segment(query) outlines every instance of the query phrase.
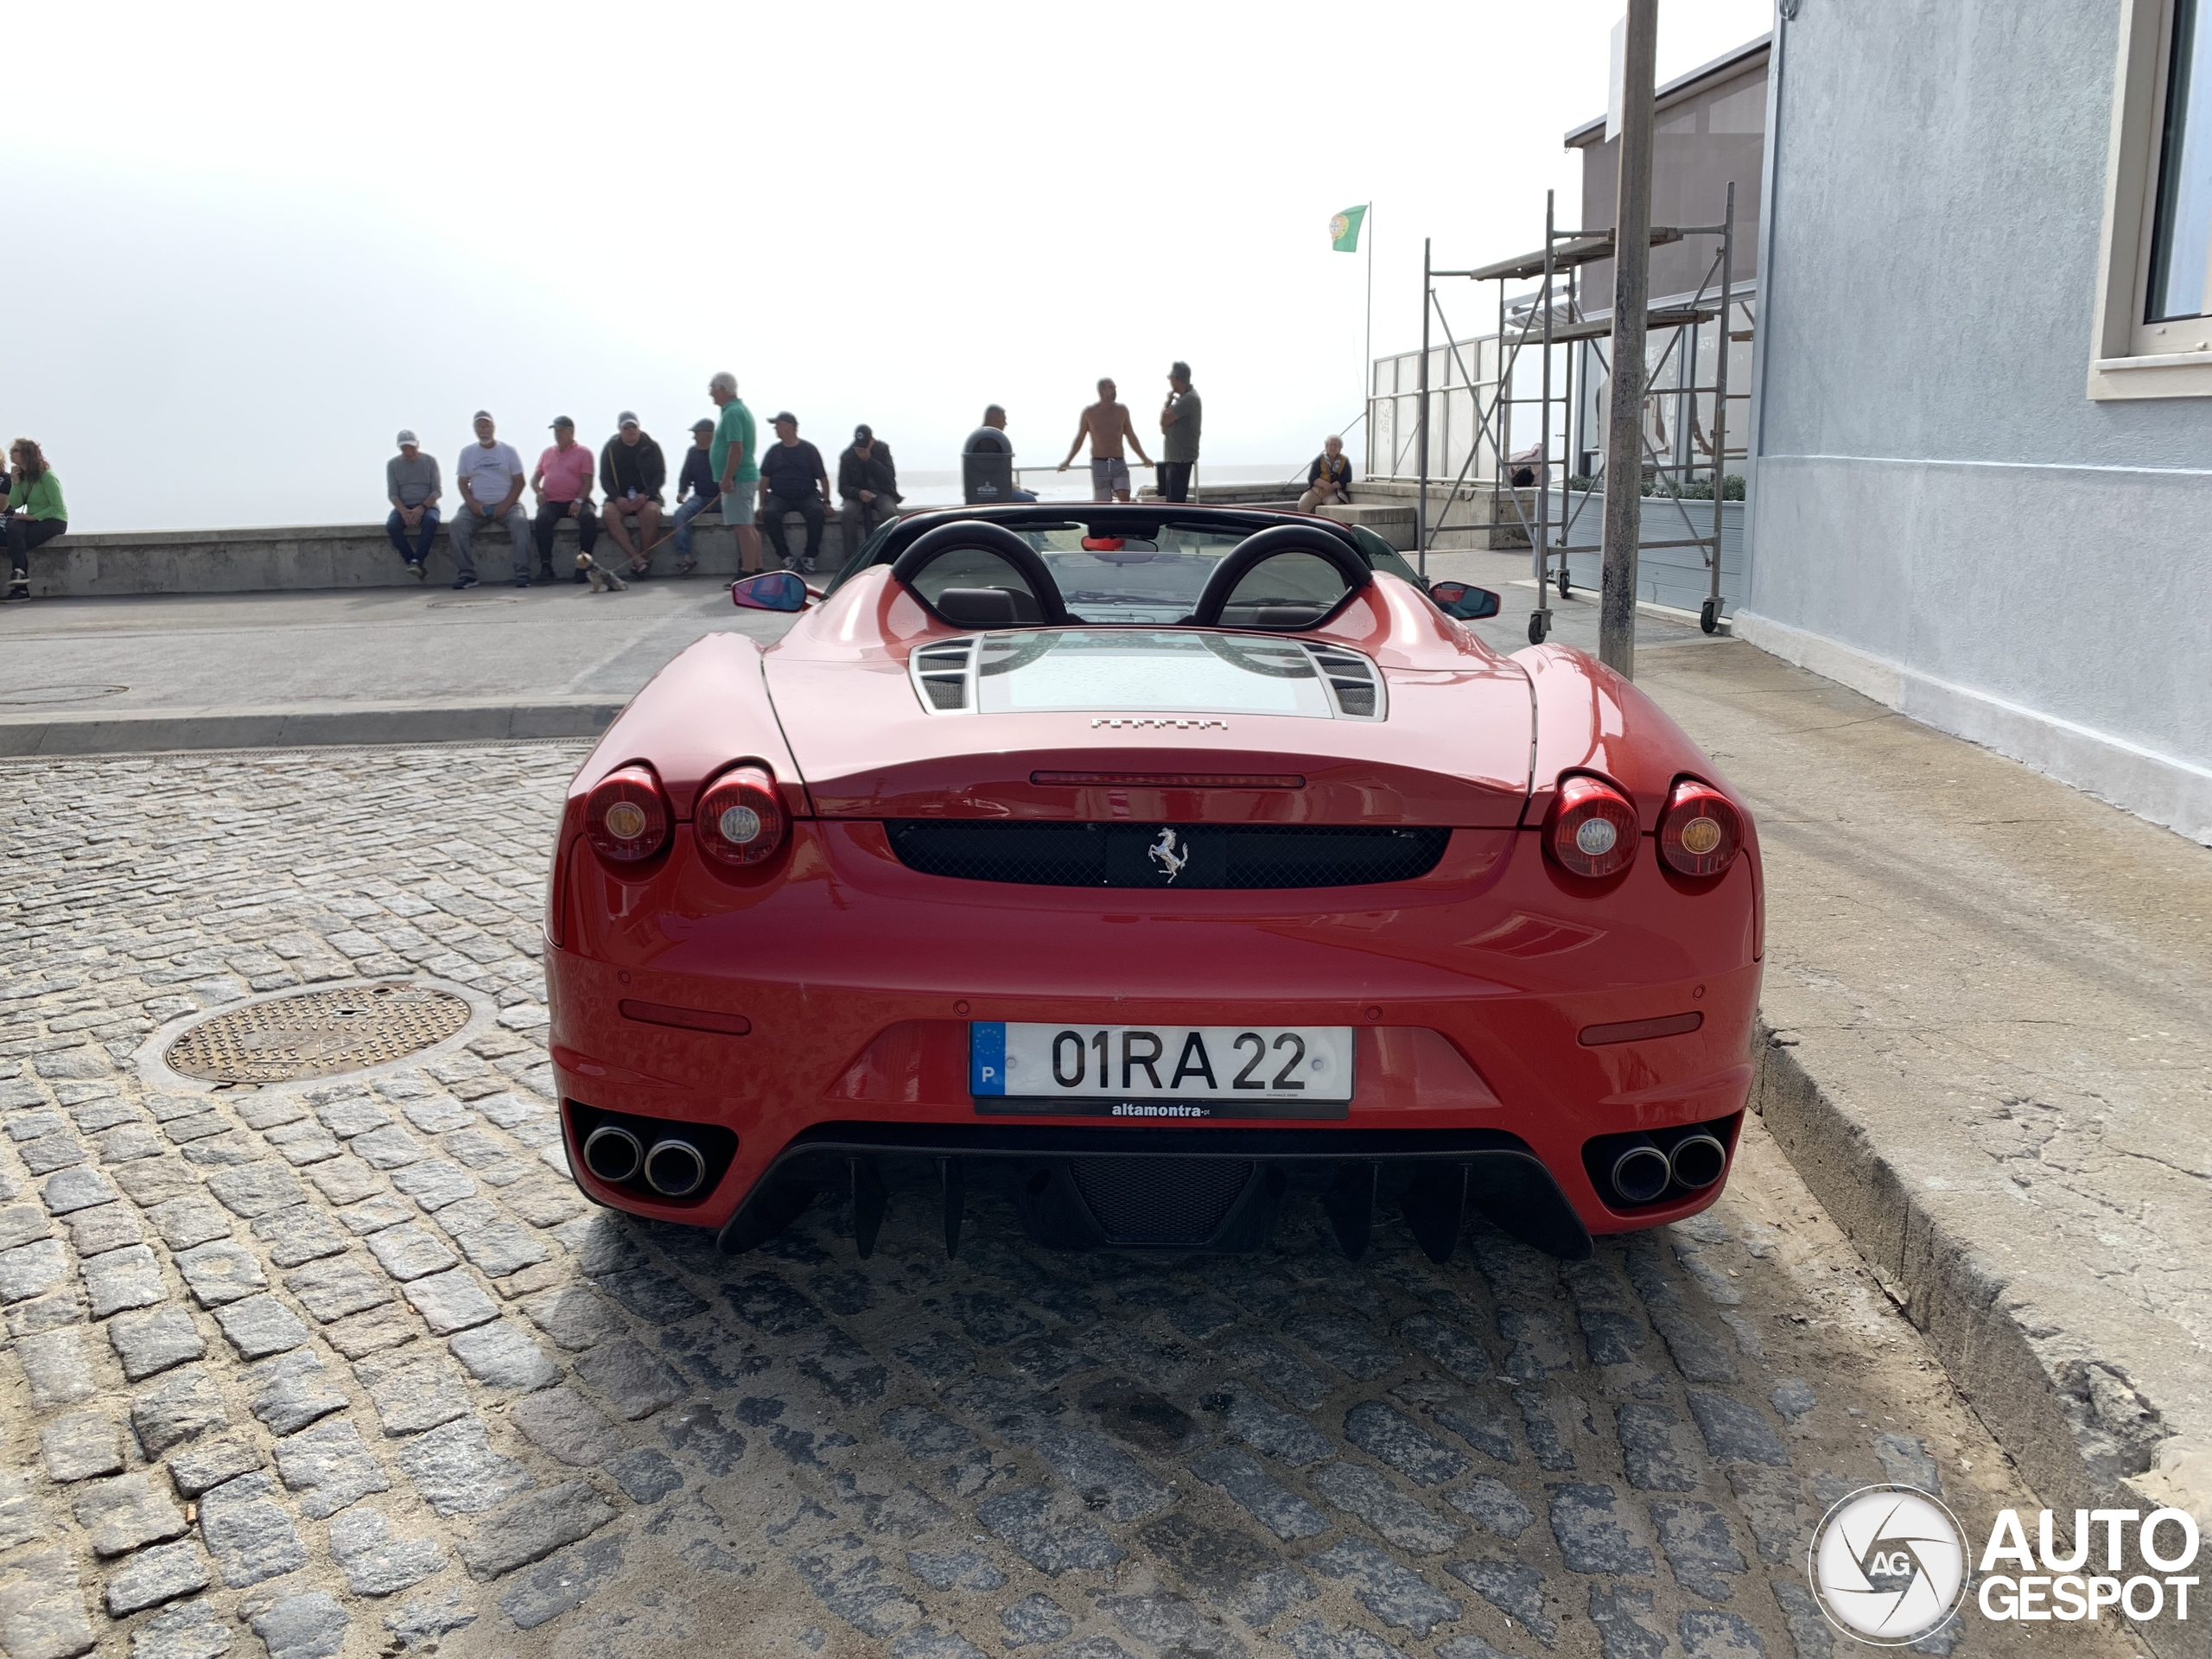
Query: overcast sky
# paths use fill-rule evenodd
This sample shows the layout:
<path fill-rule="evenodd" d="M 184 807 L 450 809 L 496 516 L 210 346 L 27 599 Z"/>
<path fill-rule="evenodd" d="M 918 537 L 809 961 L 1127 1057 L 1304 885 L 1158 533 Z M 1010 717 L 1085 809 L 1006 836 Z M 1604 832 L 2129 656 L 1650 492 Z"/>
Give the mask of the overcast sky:
<path fill-rule="evenodd" d="M 1217 463 L 1297 461 L 1358 412 L 1365 259 L 1330 251 L 1326 221 L 1345 205 L 1374 200 L 1376 352 L 1418 336 L 1421 238 L 1434 237 L 1440 263 L 1473 264 L 1537 245 L 1547 186 L 1579 204 L 1579 168 L 1560 137 L 1605 106 L 1609 34 L 1621 0 L 1231 5 L 1202 0 L 1025 9 L 919 0 L 770 6 L 641 0 L 620 3 L 73 3 L 36 8 L 29 61 L 11 58 L 4 105 L 12 162 L 0 286 L 0 424 L 44 443 L 80 531 L 362 521 L 382 515 L 382 463 L 404 424 L 449 467 L 480 405 L 531 460 L 561 412 L 595 446 L 626 406 L 673 449 L 725 366 L 760 416 L 788 406 L 830 455 L 869 420 L 910 471 L 945 469 L 987 401 L 1004 402 L 1024 464 L 1058 461 L 1101 373 L 1150 422 L 1169 359 L 1187 357 L 1206 400 L 1205 458 Z M 1769 27 L 1767 0 L 1666 0 L 1659 24 L 1662 80 L 1719 55 Z"/>

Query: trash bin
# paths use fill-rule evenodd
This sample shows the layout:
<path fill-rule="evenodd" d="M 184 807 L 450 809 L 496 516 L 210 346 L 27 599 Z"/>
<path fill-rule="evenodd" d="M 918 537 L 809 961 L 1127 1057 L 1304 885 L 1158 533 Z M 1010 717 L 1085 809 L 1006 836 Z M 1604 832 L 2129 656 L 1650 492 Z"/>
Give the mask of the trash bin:
<path fill-rule="evenodd" d="M 996 503 L 1014 499 L 1015 489 L 1012 453 L 1007 451 L 988 452 L 971 451 L 962 455 L 964 502 L 971 505 Z"/>

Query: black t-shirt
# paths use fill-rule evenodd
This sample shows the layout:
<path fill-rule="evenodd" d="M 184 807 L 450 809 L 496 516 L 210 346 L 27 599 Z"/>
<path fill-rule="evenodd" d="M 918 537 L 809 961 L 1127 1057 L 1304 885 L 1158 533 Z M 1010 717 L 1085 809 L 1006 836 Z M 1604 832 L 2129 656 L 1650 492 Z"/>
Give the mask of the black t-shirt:
<path fill-rule="evenodd" d="M 810 495 L 819 497 L 813 486 L 817 479 L 827 480 L 826 469 L 818 448 L 804 439 L 788 447 L 779 442 L 767 445 L 760 455 L 760 472 L 769 493 L 787 501 L 799 502 Z"/>

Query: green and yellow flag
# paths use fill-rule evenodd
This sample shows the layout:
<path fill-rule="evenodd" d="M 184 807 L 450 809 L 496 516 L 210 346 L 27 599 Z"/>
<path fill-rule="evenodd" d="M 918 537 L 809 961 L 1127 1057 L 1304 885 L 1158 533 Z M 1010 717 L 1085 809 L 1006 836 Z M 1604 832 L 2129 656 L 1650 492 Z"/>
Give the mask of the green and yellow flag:
<path fill-rule="evenodd" d="M 1329 229 L 1333 251 L 1356 252 L 1363 219 L 1368 208 L 1366 204 L 1344 209 L 1331 219 Z"/>

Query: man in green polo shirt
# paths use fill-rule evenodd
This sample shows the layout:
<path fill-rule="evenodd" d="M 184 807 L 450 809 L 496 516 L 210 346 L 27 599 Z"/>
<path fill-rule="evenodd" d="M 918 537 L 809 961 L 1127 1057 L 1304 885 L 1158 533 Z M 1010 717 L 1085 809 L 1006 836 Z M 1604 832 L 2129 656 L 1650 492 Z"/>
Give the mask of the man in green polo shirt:
<path fill-rule="evenodd" d="M 737 382 L 733 373 L 717 372 L 709 382 L 709 397 L 721 411 L 709 448 L 709 463 L 720 489 L 721 521 L 736 528 L 742 575 L 758 574 L 763 567 L 761 545 L 755 519 L 760 470 L 753 416 L 737 394 Z"/>

